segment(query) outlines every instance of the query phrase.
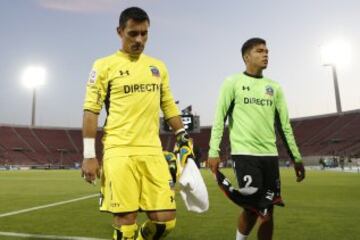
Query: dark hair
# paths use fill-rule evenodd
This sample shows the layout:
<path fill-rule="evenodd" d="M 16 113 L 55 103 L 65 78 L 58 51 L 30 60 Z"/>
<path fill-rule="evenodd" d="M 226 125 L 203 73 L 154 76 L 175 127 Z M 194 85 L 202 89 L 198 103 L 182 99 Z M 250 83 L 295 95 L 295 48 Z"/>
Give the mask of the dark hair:
<path fill-rule="evenodd" d="M 266 41 L 264 39 L 258 38 L 250 38 L 252 39 L 248 39 L 243 45 L 241 50 L 242 54 L 243 57 L 248 51 L 249 51 L 256 46 L 262 44 L 266 44 Z"/>
<path fill-rule="evenodd" d="M 119 18 L 119 26 L 120 28 L 124 28 L 125 27 L 128 20 L 132 19 L 135 21 L 139 22 L 148 21 L 149 24 L 150 22 L 150 21 L 149 17 L 146 12 L 142 9 L 138 7 L 131 7 L 122 11 Z"/>

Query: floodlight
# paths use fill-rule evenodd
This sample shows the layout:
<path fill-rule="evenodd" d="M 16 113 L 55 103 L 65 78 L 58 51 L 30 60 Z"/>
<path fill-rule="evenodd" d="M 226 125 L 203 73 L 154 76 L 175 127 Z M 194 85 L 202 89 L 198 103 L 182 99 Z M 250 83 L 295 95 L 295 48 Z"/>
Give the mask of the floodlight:
<path fill-rule="evenodd" d="M 26 68 L 23 73 L 22 76 L 22 83 L 28 88 L 34 89 L 44 84 L 45 82 L 46 72 L 45 68 L 44 68 L 40 66 L 31 66 L 27 68 Z"/>
<path fill-rule="evenodd" d="M 45 83 L 46 72 L 45 68 L 44 68 L 40 66 L 28 66 L 24 71 L 22 75 L 22 83 L 23 83 L 25 87 L 32 89 L 33 96 L 32 99 L 32 111 L 31 126 L 35 127 L 35 121 L 36 101 L 36 90 L 37 88 Z"/>
<path fill-rule="evenodd" d="M 342 113 L 341 101 L 340 97 L 338 80 L 337 73 L 337 67 L 343 67 L 349 65 L 350 61 L 351 53 L 351 48 L 348 42 L 347 42 L 342 39 L 337 39 L 323 45 L 321 48 L 321 54 L 322 62 L 323 66 L 330 66 L 332 70 L 333 79 L 334 83 L 334 87 L 337 113 Z"/>
<path fill-rule="evenodd" d="M 325 65 L 335 65 L 341 67 L 348 65 L 349 65 L 351 56 L 351 48 L 349 43 L 342 39 L 337 39 L 327 43 L 322 46 L 321 47 L 321 54 L 322 64 Z"/>

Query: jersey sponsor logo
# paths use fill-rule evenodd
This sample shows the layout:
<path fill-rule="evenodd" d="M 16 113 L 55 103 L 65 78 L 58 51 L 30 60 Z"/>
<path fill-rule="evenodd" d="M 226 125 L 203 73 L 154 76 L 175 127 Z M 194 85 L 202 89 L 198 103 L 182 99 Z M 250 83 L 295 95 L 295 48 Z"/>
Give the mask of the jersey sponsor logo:
<path fill-rule="evenodd" d="M 121 70 L 119 71 L 120 77 L 122 77 L 129 76 L 130 74 L 129 70 Z"/>
<path fill-rule="evenodd" d="M 271 106 L 273 105 L 273 101 L 269 99 L 252 98 L 244 97 L 244 104 L 253 104 L 261 106 Z"/>
<path fill-rule="evenodd" d="M 270 96 L 273 96 L 274 92 L 274 91 L 272 87 L 268 85 L 268 86 L 265 87 L 266 92 L 264 93 Z"/>
<path fill-rule="evenodd" d="M 97 74 L 96 70 L 93 69 L 89 74 L 88 84 L 92 85 L 96 83 Z"/>
<path fill-rule="evenodd" d="M 152 74 L 152 76 L 156 77 L 160 77 L 160 72 L 158 68 L 154 66 L 149 66 L 150 70 Z"/>
<path fill-rule="evenodd" d="M 160 90 L 160 84 L 156 84 L 155 83 L 151 84 L 140 84 L 124 85 L 124 93 L 126 94 L 140 92 L 155 92 Z"/>
<path fill-rule="evenodd" d="M 245 90 L 250 91 L 250 87 L 248 86 L 242 86 L 242 90 L 245 91 Z"/>

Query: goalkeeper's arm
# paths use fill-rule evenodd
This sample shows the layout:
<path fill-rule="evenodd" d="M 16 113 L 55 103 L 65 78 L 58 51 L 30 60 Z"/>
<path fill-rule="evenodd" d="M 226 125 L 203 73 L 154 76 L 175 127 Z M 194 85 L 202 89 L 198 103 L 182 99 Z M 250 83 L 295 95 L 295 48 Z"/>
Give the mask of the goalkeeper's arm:
<path fill-rule="evenodd" d="M 167 119 L 167 122 L 168 124 L 171 128 L 173 130 L 174 134 L 181 129 L 184 129 L 184 126 L 182 121 L 181 116 L 177 116 Z"/>
<path fill-rule="evenodd" d="M 189 136 L 185 129 L 180 116 L 176 116 L 167 120 L 168 125 L 172 128 L 176 138 L 176 147 L 177 149 L 183 146 L 186 146 L 190 148 L 192 153 L 192 144 L 191 144 Z"/>
<path fill-rule="evenodd" d="M 82 164 L 81 174 L 87 182 L 91 183 L 95 183 L 96 176 L 100 178 L 100 168 L 99 163 L 96 157 L 95 144 L 98 120 L 98 114 L 85 110 L 83 117 L 83 131 L 82 129 L 84 144 L 83 148 L 84 150 L 84 158 Z"/>

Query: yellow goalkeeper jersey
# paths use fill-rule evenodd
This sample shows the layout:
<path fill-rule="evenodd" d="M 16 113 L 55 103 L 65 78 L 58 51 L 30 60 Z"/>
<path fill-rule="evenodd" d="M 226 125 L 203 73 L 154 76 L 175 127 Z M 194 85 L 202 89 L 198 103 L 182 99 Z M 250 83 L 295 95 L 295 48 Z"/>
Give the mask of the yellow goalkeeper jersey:
<path fill-rule="evenodd" d="M 117 154 L 126 156 L 135 155 L 143 155 L 162 154 L 162 149 L 159 134 L 159 124 L 160 108 L 163 112 L 165 119 L 171 118 L 180 114 L 170 90 L 168 73 L 165 64 L 161 61 L 143 54 L 137 59 L 132 59 L 124 52 L 118 50 L 115 54 L 96 60 L 90 73 L 87 85 L 84 109 L 98 114 L 105 104 L 107 116 L 104 128 L 103 144 L 105 150 L 113 148 L 117 148 Z"/>

